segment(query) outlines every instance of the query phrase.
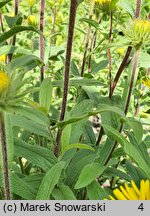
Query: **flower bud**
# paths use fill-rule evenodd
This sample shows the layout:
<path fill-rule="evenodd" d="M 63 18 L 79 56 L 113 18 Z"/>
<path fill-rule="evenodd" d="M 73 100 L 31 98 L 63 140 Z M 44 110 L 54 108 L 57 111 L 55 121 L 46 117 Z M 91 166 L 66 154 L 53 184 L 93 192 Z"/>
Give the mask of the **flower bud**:
<path fill-rule="evenodd" d="M 33 15 L 29 15 L 27 19 L 28 25 L 37 26 L 38 22 L 36 16 Z"/>
<path fill-rule="evenodd" d="M 29 6 L 31 7 L 36 4 L 36 0 L 27 0 Z"/>

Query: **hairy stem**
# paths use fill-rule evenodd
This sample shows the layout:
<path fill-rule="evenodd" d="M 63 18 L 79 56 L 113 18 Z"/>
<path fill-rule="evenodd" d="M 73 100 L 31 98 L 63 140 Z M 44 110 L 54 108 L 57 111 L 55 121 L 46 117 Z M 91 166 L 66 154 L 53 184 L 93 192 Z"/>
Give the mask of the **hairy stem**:
<path fill-rule="evenodd" d="M 44 24 L 44 16 L 45 4 L 45 0 L 41 0 L 40 15 L 40 30 L 43 34 Z M 42 35 L 40 35 L 40 57 L 43 61 L 44 59 L 44 39 Z M 41 82 L 43 81 L 44 77 L 44 67 L 43 64 L 40 68 L 40 78 Z"/>
<path fill-rule="evenodd" d="M 90 45 L 90 53 L 88 65 L 88 72 L 92 71 L 91 70 L 92 56 L 93 52 L 92 54 L 92 50 L 95 48 L 96 44 L 97 34 L 97 28 L 93 34 Z M 100 25 L 101 19 L 100 17 L 99 23 Z"/>
<path fill-rule="evenodd" d="M 14 0 L 14 15 L 17 16 L 18 15 L 19 1 L 20 0 Z M 12 41 L 12 45 L 15 46 L 16 42 L 16 35 L 14 35 Z M 14 54 L 9 54 L 8 57 L 8 62 L 11 62 L 13 55 Z"/>
<path fill-rule="evenodd" d="M 133 60 L 133 68 L 132 72 L 131 79 L 129 86 L 129 90 L 126 103 L 125 109 L 124 113 L 125 112 L 126 115 L 127 113 L 129 108 L 131 96 L 134 83 L 136 70 L 138 65 L 139 54 L 139 50 L 137 50 L 134 55 Z"/>
<path fill-rule="evenodd" d="M 129 90 L 128 92 L 127 99 L 124 112 L 125 112 L 125 116 L 127 113 L 129 108 L 131 97 L 134 84 L 136 71 L 137 70 L 139 55 L 139 50 L 137 50 L 134 55 L 133 60 L 133 66 L 132 71 L 131 78 L 129 86 Z M 111 151 L 106 160 L 105 165 L 108 163 L 111 158 L 112 155 L 118 143 L 116 140 Z M 120 127 L 119 131 L 121 134 L 121 132 L 123 128 L 123 122 Z"/>
<path fill-rule="evenodd" d="M 112 96 L 117 84 L 122 73 L 127 64 L 128 60 L 132 50 L 132 48 L 133 47 L 129 46 L 122 62 L 118 70 L 114 80 L 112 83 L 112 89 L 111 89 L 109 97 L 110 97 Z M 141 0 L 137 0 L 136 6 L 135 17 L 135 18 L 139 18 L 140 17 L 141 5 L 142 1 Z"/>
<path fill-rule="evenodd" d="M 135 76 L 136 68 L 138 63 L 139 51 L 136 51 L 133 59 L 134 63 L 132 74 L 130 85 L 130 87 L 128 95 L 126 104 L 125 109 L 125 114 L 127 114 L 129 107 L 131 96 L 134 80 L 133 80 Z M 133 48 L 129 46 L 125 56 L 122 62 L 115 78 L 116 82 L 115 81 L 115 86 L 113 87 L 112 94 L 113 95 L 114 90 L 119 79 L 126 65 L 127 65 L 128 59 L 130 55 L 132 49 Z M 138 18 L 140 16 L 141 6 L 141 0 L 137 0 L 135 17 Z M 111 151 L 107 158 L 105 165 L 106 164 L 107 164 L 111 158 L 112 155 L 117 145 L 117 141 L 116 140 Z M 120 134 L 123 128 L 123 124 L 122 123 L 119 130 Z"/>
<path fill-rule="evenodd" d="M 135 18 L 138 18 L 140 15 L 141 8 L 142 0 L 137 0 L 136 7 Z"/>
<path fill-rule="evenodd" d="M 15 0 L 15 10 L 14 13 L 16 17 L 18 15 L 19 1 L 20 0 Z M 15 46 L 16 42 L 16 35 L 14 35 L 12 45 Z"/>
<path fill-rule="evenodd" d="M 130 54 L 132 50 L 132 48 L 133 47 L 129 46 L 126 53 L 120 66 L 118 70 L 114 80 L 112 84 L 110 93 L 109 97 L 111 97 L 113 94 L 117 84 L 121 75 L 127 64 Z"/>
<path fill-rule="evenodd" d="M 5 130 L 4 115 L 1 111 L 0 113 L 0 136 L 1 142 L 2 154 L 3 164 L 3 168 L 4 182 L 5 200 L 11 200 L 10 186 L 9 177 L 9 170 L 8 161 L 7 152 L 6 135 Z"/>
<path fill-rule="evenodd" d="M 69 26 L 68 33 L 67 48 L 66 53 L 65 70 L 64 79 L 63 96 L 62 104 L 61 108 L 60 121 L 63 121 L 64 119 L 66 108 L 67 103 L 67 99 L 69 83 L 70 65 L 71 58 L 72 46 L 73 42 L 73 38 L 74 32 L 75 22 L 77 7 L 77 0 L 71 0 L 70 11 Z M 56 145 L 54 151 L 55 155 L 57 156 L 59 155 L 60 143 L 61 139 L 62 131 L 63 130 L 59 129 L 57 135 L 56 141 Z"/>
<path fill-rule="evenodd" d="M 110 84 L 109 89 L 109 95 L 111 96 L 112 95 L 111 90 L 112 92 L 112 60 L 110 48 L 108 48 L 107 53 L 108 53 L 108 57 L 109 71 L 109 86 Z M 108 44 L 112 43 L 111 42 L 112 32 L 112 28 L 113 14 L 111 10 L 110 15 L 110 30 L 108 40 Z"/>

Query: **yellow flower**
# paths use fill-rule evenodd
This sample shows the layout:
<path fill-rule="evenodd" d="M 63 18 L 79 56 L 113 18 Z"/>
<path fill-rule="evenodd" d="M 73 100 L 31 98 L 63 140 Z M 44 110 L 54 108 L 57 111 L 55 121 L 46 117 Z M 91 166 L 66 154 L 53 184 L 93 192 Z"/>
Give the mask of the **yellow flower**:
<path fill-rule="evenodd" d="M 135 19 L 134 19 L 130 25 L 129 23 L 126 29 L 124 29 L 124 33 L 129 40 L 132 45 L 137 49 L 139 49 L 143 44 L 148 43 L 150 42 L 150 22 L 149 20 Z"/>
<path fill-rule="evenodd" d="M 6 55 L 4 54 L 0 56 L 0 63 L 5 62 L 6 58 Z"/>
<path fill-rule="evenodd" d="M 36 0 L 27 0 L 28 3 L 31 8 L 35 3 L 36 5 Z"/>
<path fill-rule="evenodd" d="M 97 8 L 100 8 L 105 14 L 109 14 L 112 9 L 110 8 L 111 0 L 95 0 L 95 6 L 96 4 Z"/>
<path fill-rule="evenodd" d="M 28 25 L 37 26 L 38 22 L 36 16 L 32 15 L 29 15 L 27 18 Z"/>
<path fill-rule="evenodd" d="M 140 188 L 138 188 L 134 181 L 131 181 L 131 185 L 130 188 L 126 182 L 123 188 L 123 186 L 120 186 L 120 189 L 116 188 L 118 189 L 113 190 L 113 193 L 115 197 L 111 196 L 108 197 L 112 200 L 150 200 L 150 180 L 141 180 L 140 184 Z"/>
<path fill-rule="evenodd" d="M 0 71 L 0 93 L 1 93 L 7 89 L 8 88 L 10 79 L 9 79 L 8 75 L 4 72 Z"/>

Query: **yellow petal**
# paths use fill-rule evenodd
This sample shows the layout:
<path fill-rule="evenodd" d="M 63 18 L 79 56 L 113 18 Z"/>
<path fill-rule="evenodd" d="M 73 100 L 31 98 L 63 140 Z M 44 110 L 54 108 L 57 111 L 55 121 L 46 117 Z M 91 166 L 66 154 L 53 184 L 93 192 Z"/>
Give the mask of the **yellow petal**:
<path fill-rule="evenodd" d="M 111 200 L 115 200 L 114 197 L 113 198 L 110 194 L 109 197 Z"/>
<path fill-rule="evenodd" d="M 146 200 L 150 200 L 150 181 L 148 180 L 146 180 L 145 185 L 145 191 L 146 195 L 144 196 L 146 196 Z"/>
<path fill-rule="evenodd" d="M 128 192 L 129 195 L 131 200 L 138 200 L 138 197 L 133 188 L 130 188 L 125 182 L 125 187 L 127 192 Z"/>
<path fill-rule="evenodd" d="M 145 184 L 144 180 L 141 180 L 140 185 L 140 192 L 139 199 L 141 200 L 145 200 L 146 196 L 145 198 Z"/>
<path fill-rule="evenodd" d="M 131 182 L 133 188 L 139 197 L 140 191 L 133 180 Z"/>
<path fill-rule="evenodd" d="M 115 196 L 118 200 L 127 200 L 127 199 L 124 195 L 119 189 L 115 189 L 113 192 Z"/>
<path fill-rule="evenodd" d="M 124 188 L 123 186 L 120 186 L 120 189 L 124 195 L 125 195 L 128 200 L 132 199 L 131 198 L 130 196 Z"/>

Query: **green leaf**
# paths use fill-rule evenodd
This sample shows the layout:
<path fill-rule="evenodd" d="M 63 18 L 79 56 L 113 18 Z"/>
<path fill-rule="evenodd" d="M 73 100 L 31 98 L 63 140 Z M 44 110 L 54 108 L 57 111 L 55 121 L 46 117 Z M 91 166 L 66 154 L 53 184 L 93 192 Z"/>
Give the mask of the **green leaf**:
<path fill-rule="evenodd" d="M 79 77 L 80 76 L 79 71 L 75 62 L 72 60 L 71 65 L 71 71 L 74 76 Z"/>
<path fill-rule="evenodd" d="M 70 139 L 71 135 L 71 131 L 72 127 L 71 125 L 67 125 L 62 132 L 61 143 L 61 150 L 63 155 L 64 153 L 65 146 L 66 148 L 69 144 Z M 70 113 L 68 112 L 66 112 L 65 117 L 65 119 L 68 119 L 70 117 Z"/>
<path fill-rule="evenodd" d="M 91 147 L 92 146 L 85 144 L 77 143 L 75 144 L 70 144 L 65 147 L 62 152 L 62 155 L 67 151 L 71 149 L 75 149 L 73 148 L 77 149 L 75 148 L 80 149 L 84 149 L 88 150 L 95 151 L 95 149 Z"/>
<path fill-rule="evenodd" d="M 24 179 L 19 178 L 16 174 L 13 174 L 11 177 L 11 189 L 14 194 L 18 195 L 24 199 L 29 200 L 34 200 L 36 196 L 37 191 L 23 180 Z"/>
<path fill-rule="evenodd" d="M 61 175 L 61 173 L 65 166 L 65 162 L 61 161 L 59 162 L 52 167 L 46 174 L 43 179 L 38 191 L 36 198 L 36 200 L 49 200 L 50 198 L 50 196 L 55 186 L 58 182 Z"/>
<path fill-rule="evenodd" d="M 89 200 L 102 200 L 106 198 L 107 198 L 108 195 L 107 194 L 105 191 L 98 182 L 97 183 L 95 179 L 94 181 L 87 186 L 87 193 Z"/>
<path fill-rule="evenodd" d="M 39 97 L 39 102 L 41 106 L 46 108 L 47 113 L 48 115 L 52 99 L 52 83 L 50 78 L 47 78 L 43 80 L 40 88 Z"/>
<path fill-rule="evenodd" d="M 21 178 L 17 175 L 13 173 L 13 175 L 11 172 L 10 177 L 11 187 L 11 191 L 12 193 L 17 195 L 26 200 L 34 200 L 36 196 L 37 191 L 31 186 L 27 183 Z M 3 176 L 1 172 L 0 175 L 0 186 L 3 187 Z"/>
<path fill-rule="evenodd" d="M 71 187 L 72 188 L 77 180 L 84 166 L 90 163 L 92 163 L 96 156 L 95 153 L 94 153 L 90 151 L 85 150 L 83 151 L 84 150 L 79 150 L 79 152 L 78 150 L 72 159 L 67 169 L 66 178 L 66 179 L 65 183 Z"/>
<path fill-rule="evenodd" d="M 131 129 L 132 129 L 136 139 L 139 144 L 141 143 L 143 135 L 143 131 L 144 133 L 143 128 L 141 122 L 138 121 L 134 119 L 128 118 L 126 122 L 126 123 L 130 128 Z"/>
<path fill-rule="evenodd" d="M 121 7 L 133 17 L 134 17 L 135 13 L 134 15 L 134 8 L 132 3 L 133 3 L 133 1 L 131 2 L 132 1 L 126 0 L 119 0 L 119 3 L 118 3 L 120 7 Z"/>
<path fill-rule="evenodd" d="M 57 163 L 57 159 L 51 151 L 43 147 L 41 147 L 37 145 L 31 145 L 25 142 L 20 139 L 15 138 L 14 141 L 14 155 L 17 157 L 21 157 L 26 158 L 26 160 L 36 166 L 41 168 L 46 171 L 47 170 L 53 166 L 53 165 Z"/>
<path fill-rule="evenodd" d="M 111 106 L 103 104 L 99 106 L 101 107 L 97 109 L 92 110 L 94 111 L 88 112 L 88 113 L 81 116 L 72 118 L 68 120 L 60 122 L 57 123 L 58 127 L 62 128 L 69 124 L 72 124 L 81 120 L 89 118 L 91 116 L 93 116 L 100 113 L 100 114 L 106 112 L 111 112 L 115 113 L 119 115 L 123 118 L 125 118 L 124 112 L 119 108 L 115 106 Z"/>
<path fill-rule="evenodd" d="M 59 187 L 58 185 L 58 189 L 54 188 L 53 192 L 52 190 L 52 195 L 55 199 L 56 200 L 76 200 L 76 198 L 74 194 L 71 189 L 67 186 L 63 184 L 62 183 Z"/>
<path fill-rule="evenodd" d="M 131 157 L 144 172 L 147 176 L 149 179 L 150 177 L 150 171 L 149 167 L 138 148 L 137 148 L 127 141 L 126 138 L 123 137 L 123 135 L 121 135 L 118 131 L 111 127 L 107 125 L 104 125 L 103 123 L 103 127 L 106 133 L 107 134 L 113 136 L 115 140 L 119 142 L 122 146 L 126 154 Z"/>
<path fill-rule="evenodd" d="M 108 163 L 107 159 L 108 161 L 108 157 L 111 153 L 114 148 L 115 144 L 116 146 L 115 141 L 112 136 L 110 138 L 109 136 L 106 140 L 106 141 L 102 147 L 102 148 L 99 149 L 98 156 L 99 154 L 98 158 L 96 158 L 95 162 L 97 162 L 101 164 L 102 165 L 106 164 L 107 161 Z"/>
<path fill-rule="evenodd" d="M 40 136 L 46 137 L 47 139 L 51 139 L 48 128 L 45 126 L 38 124 L 32 120 L 26 119 L 28 118 L 23 117 L 20 115 L 13 115 L 11 116 L 12 122 L 12 126 L 16 126 L 24 129 L 31 132 L 32 133 L 34 133 Z"/>
<path fill-rule="evenodd" d="M 149 54 L 145 52 L 141 52 L 140 57 L 140 61 L 139 59 L 140 63 L 140 67 L 142 67 L 146 68 L 146 69 L 150 67 L 150 63 L 149 58 L 150 60 L 150 54 Z"/>
<path fill-rule="evenodd" d="M 42 112 L 39 110 L 35 108 L 31 107 L 16 106 L 15 109 L 15 111 L 22 115 L 23 117 L 27 117 L 26 118 L 31 120 L 37 122 L 37 123 L 47 127 L 49 127 L 50 122 L 49 121 L 48 117 Z"/>
<path fill-rule="evenodd" d="M 24 182 L 25 182 L 29 185 L 37 190 L 38 190 L 39 187 L 41 183 L 44 176 L 44 173 L 40 173 L 42 174 L 38 174 L 26 175 L 26 176 L 22 178 Z"/>
<path fill-rule="evenodd" d="M 16 26 L 12 28 L 8 31 L 4 33 L 0 36 L 0 43 L 1 43 L 6 40 L 18 33 L 20 32 L 27 31 L 31 31 L 35 32 L 39 34 L 41 34 L 41 32 L 36 28 L 29 26 L 30 27 L 22 26 Z"/>
<path fill-rule="evenodd" d="M 82 86 L 106 86 L 106 85 L 98 80 L 84 78 L 80 78 L 76 79 L 75 78 L 71 78 L 69 82 L 69 86 L 73 86 L 77 87 Z M 57 81 L 53 81 L 52 84 L 54 87 L 63 87 L 63 80 L 59 80 Z"/>
<path fill-rule="evenodd" d="M 25 66 L 29 66 L 28 67 L 34 63 L 36 63 L 32 66 L 35 67 L 39 64 L 42 64 L 43 63 L 41 59 L 34 55 L 27 55 L 25 56 L 19 57 L 13 60 L 12 62 L 8 63 L 6 67 L 5 66 L 5 70 L 6 70 L 10 73 L 14 70 L 16 70 L 18 68 L 22 68 L 22 67 L 24 68 Z"/>
<path fill-rule="evenodd" d="M 101 70 L 105 69 L 106 68 L 108 64 L 108 60 L 104 60 L 97 63 L 95 62 L 92 63 L 91 68 L 91 73 L 96 73 L 100 71 Z"/>
<path fill-rule="evenodd" d="M 5 15 L 6 16 L 4 16 L 7 23 L 9 27 L 10 28 L 11 28 L 16 25 L 21 25 L 23 18 L 19 15 L 17 15 L 13 17 Z"/>
<path fill-rule="evenodd" d="M 32 51 L 31 51 L 27 49 L 25 49 L 21 47 L 8 45 L 5 45 L 1 47 L 0 52 L 0 56 L 4 54 L 7 54 L 5 55 L 10 54 L 11 54 L 15 53 L 25 55 L 33 55 Z"/>
<path fill-rule="evenodd" d="M 141 169 L 140 169 L 131 162 L 128 160 L 127 160 L 125 164 L 127 171 L 127 172 L 131 177 L 131 179 L 135 182 L 138 187 L 140 187 L 140 181 L 143 179 L 147 180 L 147 177 L 146 176 Z"/>
<path fill-rule="evenodd" d="M 87 18 L 81 18 L 80 20 L 81 22 L 85 22 L 94 27 L 97 29 L 99 29 L 99 23 L 94 20 Z"/>
<path fill-rule="evenodd" d="M 79 189 L 87 186 L 88 185 L 98 177 L 102 174 L 105 169 L 105 167 L 97 163 L 92 163 L 90 164 L 89 164 L 85 166 L 84 167 L 82 170 L 77 182 L 76 181 L 75 188 L 75 189 Z"/>
<path fill-rule="evenodd" d="M 124 172 L 118 169 L 111 167 L 110 167 L 106 168 L 106 169 L 103 174 L 103 175 L 108 177 L 111 178 L 111 177 L 118 176 L 120 180 L 121 179 L 126 179 L 124 180 L 130 181 L 131 179 L 131 177 Z"/>
<path fill-rule="evenodd" d="M 2 0 L 0 3 L 0 8 L 1 8 L 7 4 L 9 2 L 13 0 Z"/>

